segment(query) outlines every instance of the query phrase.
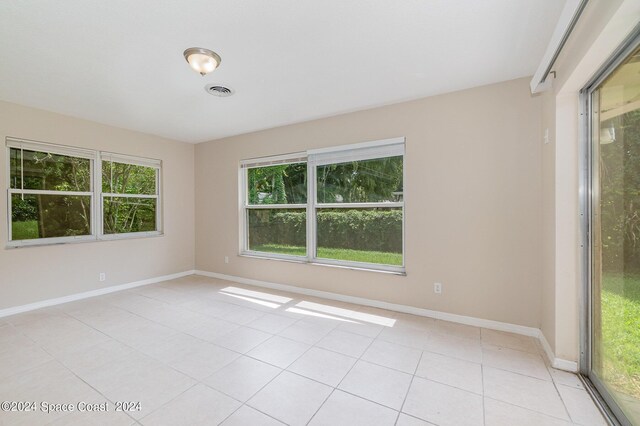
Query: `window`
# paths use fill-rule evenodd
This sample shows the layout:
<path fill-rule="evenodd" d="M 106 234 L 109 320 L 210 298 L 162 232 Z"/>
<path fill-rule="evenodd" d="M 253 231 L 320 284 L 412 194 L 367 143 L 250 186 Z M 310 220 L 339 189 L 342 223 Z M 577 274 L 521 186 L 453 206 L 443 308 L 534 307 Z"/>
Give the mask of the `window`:
<path fill-rule="evenodd" d="M 583 140 L 585 156 L 583 162 L 582 201 L 585 207 L 586 219 L 582 224 L 582 235 L 585 248 L 582 253 L 583 269 L 584 314 L 581 368 L 617 418 L 616 424 L 640 425 L 640 246 L 639 242 L 640 218 L 637 211 L 640 201 L 640 106 L 638 99 L 640 84 L 640 36 L 635 36 L 623 45 L 591 85 L 582 91 L 582 111 L 586 119 Z"/>
<path fill-rule="evenodd" d="M 241 203 L 242 217 L 242 253 L 256 256 L 287 259 L 317 263 L 404 272 L 404 138 L 397 139 L 305 152 L 307 153 L 243 161 L 241 165 L 242 197 Z"/>
<path fill-rule="evenodd" d="M 306 245 L 307 171 L 306 161 L 290 162 L 283 162 L 273 165 L 250 165 L 246 168 L 247 184 L 246 216 L 247 230 L 247 249 L 251 251 L 302 257 L 306 257 Z"/>
<path fill-rule="evenodd" d="M 116 236 L 140 236 L 152 233 L 159 234 L 159 175 L 160 161 L 128 157 L 87 150 L 7 138 L 9 186 L 8 191 L 9 225 L 9 246 L 38 245 L 112 238 Z"/>
<path fill-rule="evenodd" d="M 125 234 L 148 232 L 154 232 L 158 230 L 158 196 L 159 166 L 136 164 L 134 159 L 120 158 L 110 154 L 104 154 L 102 158 L 102 229 L 104 235 Z"/>
<path fill-rule="evenodd" d="M 94 154 L 82 151 L 55 151 L 40 147 L 9 146 L 9 197 L 8 201 L 10 212 L 9 239 L 13 241 L 47 239 L 51 242 L 57 242 L 63 239 L 85 239 L 93 234 L 93 182 L 92 171 L 95 158 Z"/>

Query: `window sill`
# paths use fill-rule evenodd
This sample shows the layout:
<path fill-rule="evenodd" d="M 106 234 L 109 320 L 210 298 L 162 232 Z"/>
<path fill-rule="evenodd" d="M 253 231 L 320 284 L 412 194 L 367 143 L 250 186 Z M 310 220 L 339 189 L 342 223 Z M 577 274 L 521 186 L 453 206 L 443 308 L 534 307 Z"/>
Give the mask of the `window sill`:
<path fill-rule="evenodd" d="M 5 249 L 16 249 L 32 247 L 37 247 L 62 245 L 88 243 L 109 241 L 163 237 L 164 233 L 160 231 L 155 232 L 132 233 L 122 234 L 114 234 L 104 235 L 97 237 L 93 236 L 79 237 L 67 237 L 47 239 L 10 241 L 6 244 Z"/>
<path fill-rule="evenodd" d="M 318 259 L 309 260 L 305 257 L 289 256 L 276 256 L 255 252 L 246 251 L 240 253 L 239 256 L 249 258 L 287 262 L 291 263 L 306 264 L 314 266 L 330 267 L 344 269 L 368 272 L 380 273 L 401 276 L 407 276 L 406 270 L 404 268 L 392 269 L 383 269 L 368 265 L 361 265 L 344 262 L 335 261 L 336 263 L 323 262 L 322 260 Z"/>
<path fill-rule="evenodd" d="M 146 238 L 159 237 L 164 236 L 164 233 L 160 231 L 156 231 L 152 232 L 129 233 L 121 234 L 108 234 L 102 235 L 98 237 L 98 241 L 111 241 L 115 240 L 136 239 L 141 239 Z"/>

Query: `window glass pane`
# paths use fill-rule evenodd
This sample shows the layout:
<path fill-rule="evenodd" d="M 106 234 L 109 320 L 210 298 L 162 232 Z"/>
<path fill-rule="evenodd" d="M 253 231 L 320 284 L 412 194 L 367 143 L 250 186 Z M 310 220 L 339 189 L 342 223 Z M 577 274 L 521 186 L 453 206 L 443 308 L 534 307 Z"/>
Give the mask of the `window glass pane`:
<path fill-rule="evenodd" d="M 265 167 L 253 168 L 248 169 L 248 200 L 250 205 L 267 204 L 305 204 L 307 201 L 307 167 L 306 163 L 295 163 Z"/>
<path fill-rule="evenodd" d="M 85 192 L 91 192 L 91 160 L 82 158 L 26 150 L 22 151 L 24 156 L 21 162 L 21 149 L 10 148 L 10 178 L 12 188 L 21 189 L 21 166 L 24 167 L 24 189 Z"/>
<path fill-rule="evenodd" d="M 403 212 L 401 208 L 371 208 L 367 209 L 317 209 L 317 257 L 319 258 L 399 266 L 403 265 Z"/>
<path fill-rule="evenodd" d="M 403 201 L 403 156 L 385 158 L 317 166 L 317 197 L 318 203 L 352 203 L 375 202 L 392 202 Z"/>
<path fill-rule="evenodd" d="M 593 132 L 591 136 L 593 158 L 591 188 L 589 192 L 593 198 L 590 232 L 592 240 L 592 252 L 589 258 L 591 269 L 591 376 L 597 378 L 606 392 L 628 418 L 628 424 L 640 425 L 640 159 L 640 49 L 636 49 L 623 63 L 619 65 L 597 89 L 592 98 L 592 116 Z"/>
<path fill-rule="evenodd" d="M 30 239 L 90 235 L 91 211 L 91 196 L 51 195 L 25 195 L 13 194 L 11 198 L 12 206 L 12 240 L 26 240 Z"/>
<path fill-rule="evenodd" d="M 277 253 L 300 256 L 306 256 L 306 209 L 250 209 L 248 212 L 248 236 L 249 250 L 262 252 Z"/>
<path fill-rule="evenodd" d="M 119 193 L 147 195 L 157 195 L 156 188 L 157 181 L 156 177 L 157 173 L 157 168 L 107 161 L 102 161 L 102 185 L 104 193 Z"/>
<path fill-rule="evenodd" d="M 10 148 L 9 158 L 10 180 L 10 188 L 15 189 L 21 188 L 21 151 L 18 149 Z"/>
<path fill-rule="evenodd" d="M 104 234 L 112 234 L 142 232 L 149 232 L 157 230 L 156 217 L 157 199 L 151 198 L 115 197 L 106 196 L 104 199 L 103 210 L 103 218 Z"/>

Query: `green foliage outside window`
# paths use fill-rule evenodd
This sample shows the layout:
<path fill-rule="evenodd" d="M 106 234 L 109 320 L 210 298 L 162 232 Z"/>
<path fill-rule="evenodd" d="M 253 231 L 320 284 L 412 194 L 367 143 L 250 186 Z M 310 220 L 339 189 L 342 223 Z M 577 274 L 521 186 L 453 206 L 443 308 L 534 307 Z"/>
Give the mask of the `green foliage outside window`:
<path fill-rule="evenodd" d="M 108 194 L 104 196 L 103 211 L 103 225 L 105 234 L 113 234 L 143 232 L 157 231 L 156 215 L 157 205 L 157 198 L 137 197 L 119 197 L 113 194 L 148 195 L 157 195 L 157 168 L 109 161 L 102 161 L 102 179 L 103 193 Z"/>
<path fill-rule="evenodd" d="M 368 207 L 332 209 L 322 208 L 322 204 L 371 203 L 403 202 L 403 156 L 346 162 L 316 166 L 316 183 L 318 207 L 316 213 L 316 257 L 321 258 L 401 266 L 403 262 L 403 208 L 383 207 Z M 306 209 L 248 209 L 248 246 L 250 250 L 301 256 L 306 256 L 307 216 Z M 248 205 L 307 204 L 307 163 L 296 163 L 248 169 Z"/>
<path fill-rule="evenodd" d="M 317 166 L 317 190 L 319 203 L 362 203 L 371 202 L 402 201 L 403 181 L 403 156 L 398 156 L 379 159 L 367 160 Z"/>
<path fill-rule="evenodd" d="M 616 130 L 616 140 L 609 144 L 600 144 L 600 226 L 602 274 L 601 313 L 601 348 L 602 376 L 616 391 L 636 399 L 640 398 L 640 109 L 636 109 L 600 124 L 604 128 L 613 125 Z"/>
<path fill-rule="evenodd" d="M 54 154 L 43 152 L 30 151 L 10 148 L 10 180 L 12 189 L 41 190 L 85 192 L 91 191 L 91 161 L 87 159 Z"/>
<path fill-rule="evenodd" d="M 157 182 L 156 175 L 156 169 L 151 167 L 122 163 L 111 161 L 102 161 L 102 189 L 103 193 L 131 194 L 142 195 L 155 195 Z"/>
<path fill-rule="evenodd" d="M 12 241 L 23 240 L 91 235 L 92 161 L 88 159 L 45 152 L 9 148 L 10 186 L 11 190 L 48 191 L 41 193 L 14 193 L 11 197 L 11 219 Z M 106 161 L 102 161 L 102 191 L 111 195 L 105 195 L 103 209 L 105 234 L 157 231 L 157 168 Z M 119 194 L 136 195 L 140 197 L 124 197 Z"/>
<path fill-rule="evenodd" d="M 600 145 L 601 163 L 601 218 L 603 250 L 603 270 L 617 271 L 623 263 L 627 271 L 640 274 L 640 109 L 636 109 L 617 118 L 616 129 L 617 141 L 611 144 Z M 618 146 L 622 143 L 623 147 Z"/>
<path fill-rule="evenodd" d="M 289 164 L 248 169 L 248 196 L 250 205 L 267 204 L 305 204 L 307 201 L 307 167 L 306 163 Z"/>
<path fill-rule="evenodd" d="M 91 161 L 87 159 L 34 151 L 10 148 L 10 188 L 15 189 L 60 191 L 60 194 L 51 195 L 37 194 L 13 194 L 11 198 L 12 210 L 12 239 L 16 240 L 86 235 L 91 234 L 91 196 L 69 195 L 64 192 L 91 192 Z"/>
<path fill-rule="evenodd" d="M 402 265 L 402 209 L 340 209 L 320 210 L 317 214 L 318 257 L 335 258 L 339 255 L 342 260 L 350 260 L 362 262 Z M 249 246 L 251 250 L 272 252 L 306 256 L 306 212 L 301 210 L 259 209 L 249 211 Z"/>

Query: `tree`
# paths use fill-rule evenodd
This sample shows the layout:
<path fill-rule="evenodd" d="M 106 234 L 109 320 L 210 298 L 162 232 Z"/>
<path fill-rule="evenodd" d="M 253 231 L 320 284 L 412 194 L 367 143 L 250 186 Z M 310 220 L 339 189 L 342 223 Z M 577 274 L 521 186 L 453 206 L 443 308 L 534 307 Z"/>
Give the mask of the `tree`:
<path fill-rule="evenodd" d="M 640 215 L 638 211 L 640 204 L 640 110 L 636 109 L 613 119 L 617 121 L 616 141 L 600 146 L 601 221 L 601 231 L 603 246 L 603 267 L 607 269 L 620 270 L 621 264 L 626 269 L 636 272 L 640 272 Z"/>
<path fill-rule="evenodd" d="M 155 199 L 139 197 L 118 197 L 118 194 L 145 195 L 156 195 L 156 168 L 108 161 L 102 161 L 102 168 L 103 193 L 115 195 L 104 196 L 103 219 L 104 232 L 108 234 L 151 231 L 156 230 L 156 213 L 157 205 Z"/>
<path fill-rule="evenodd" d="M 307 184 L 306 175 L 306 163 L 289 164 L 256 168 L 249 168 L 248 173 L 249 203 L 253 204 L 302 204 L 306 203 L 306 188 Z"/>
<path fill-rule="evenodd" d="M 338 202 L 375 202 L 396 200 L 402 196 L 403 180 L 403 162 L 402 157 L 389 157 L 385 158 L 319 166 L 317 171 L 318 187 L 318 201 L 327 203 Z"/>
<path fill-rule="evenodd" d="M 12 148 L 10 153 L 11 183 L 13 188 L 60 191 L 60 195 L 13 195 L 12 200 L 12 222 L 23 224 L 15 229 L 13 239 L 30 238 L 42 238 L 88 234 L 90 230 L 91 210 L 89 196 L 67 195 L 68 191 L 91 192 L 91 173 L 90 160 L 86 159 Z"/>

